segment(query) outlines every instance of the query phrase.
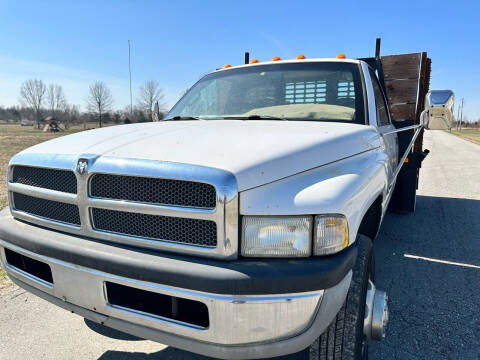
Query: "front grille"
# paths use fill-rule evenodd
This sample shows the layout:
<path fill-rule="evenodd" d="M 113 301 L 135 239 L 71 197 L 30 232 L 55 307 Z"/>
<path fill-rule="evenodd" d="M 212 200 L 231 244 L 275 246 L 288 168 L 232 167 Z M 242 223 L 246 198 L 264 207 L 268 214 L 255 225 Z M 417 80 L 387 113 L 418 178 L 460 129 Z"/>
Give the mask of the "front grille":
<path fill-rule="evenodd" d="M 16 165 L 13 169 L 12 179 L 14 183 L 18 183 L 31 186 L 75 194 L 77 193 L 77 182 L 75 174 L 69 170 L 63 170 Z"/>
<path fill-rule="evenodd" d="M 13 193 L 13 201 L 14 209 L 20 211 L 33 215 L 52 220 L 70 224 L 80 226 L 79 208 L 75 205 L 49 200 L 34 197 L 18 193 Z"/>
<path fill-rule="evenodd" d="M 87 245 L 90 239 L 142 248 L 221 259 L 236 258 L 238 250 L 238 190 L 236 180 L 233 174 L 225 170 L 189 164 L 91 155 L 31 154 L 15 155 L 10 161 L 7 186 L 11 212 L 16 219 L 84 238 Z M 80 159 L 89 159 L 88 167 L 82 174 L 75 172 Z"/>
<path fill-rule="evenodd" d="M 197 182 L 177 180 L 129 176 L 105 174 L 95 174 L 90 181 L 90 195 L 93 197 L 149 203 L 204 208 L 216 208 L 216 192 L 215 187 L 209 184 Z"/>
<path fill-rule="evenodd" d="M 94 229 L 114 233 L 150 239 L 169 241 L 207 247 L 216 247 L 217 243 L 217 226 L 214 221 L 144 214 L 94 208 L 91 209 Z"/>

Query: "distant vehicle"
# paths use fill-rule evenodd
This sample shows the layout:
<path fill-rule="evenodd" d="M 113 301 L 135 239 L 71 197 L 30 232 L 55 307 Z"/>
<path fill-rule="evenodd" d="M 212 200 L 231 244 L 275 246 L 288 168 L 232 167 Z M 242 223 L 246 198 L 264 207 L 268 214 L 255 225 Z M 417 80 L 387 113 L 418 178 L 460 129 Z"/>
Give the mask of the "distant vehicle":
<path fill-rule="evenodd" d="M 34 121 L 29 120 L 25 119 L 23 120 L 21 120 L 21 126 L 32 126 L 34 125 Z"/>
<path fill-rule="evenodd" d="M 248 61 L 238 66 L 227 65 L 202 77 L 171 110 L 164 121 L 105 128 L 58 138 L 27 149 L 11 158 L 8 170 L 9 207 L 0 213 L 0 255 L 9 277 L 18 285 L 55 304 L 106 326 L 193 352 L 222 359 L 251 359 L 273 357 L 301 351 L 312 360 L 336 359 L 355 360 L 367 357 L 368 341 L 383 339 L 388 319 L 387 295 L 375 287 L 373 244 L 387 209 L 403 212 L 414 211 L 420 164 L 428 152 L 423 150 L 420 135 L 432 117 L 444 117 L 442 127 L 451 123 L 451 112 L 436 112 L 452 96 L 433 96 L 424 111 L 429 84 L 429 61 L 426 52 L 380 57 L 378 41 L 376 57 L 361 59 L 332 58 L 307 59 L 301 54 L 294 60 Z"/>

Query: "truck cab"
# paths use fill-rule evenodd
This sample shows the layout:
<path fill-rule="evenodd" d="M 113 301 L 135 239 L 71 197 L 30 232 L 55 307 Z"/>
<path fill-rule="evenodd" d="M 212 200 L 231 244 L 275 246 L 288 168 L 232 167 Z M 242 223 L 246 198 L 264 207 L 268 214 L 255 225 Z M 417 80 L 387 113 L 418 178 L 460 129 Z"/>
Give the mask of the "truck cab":
<path fill-rule="evenodd" d="M 387 295 L 375 287 L 373 243 L 396 186 L 402 149 L 379 71 L 369 61 L 340 58 L 310 59 L 301 56 L 293 60 L 254 61 L 238 66 L 227 65 L 204 76 L 179 100 L 163 121 L 98 129 L 51 140 L 22 151 L 11 159 L 8 171 L 9 208 L 0 212 L 0 255 L 9 277 L 18 285 L 47 300 L 84 317 L 130 334 L 219 359 L 258 359 L 297 353 L 299 359 L 359 359 L 366 356 L 368 341 L 383 339 L 388 318 Z"/>

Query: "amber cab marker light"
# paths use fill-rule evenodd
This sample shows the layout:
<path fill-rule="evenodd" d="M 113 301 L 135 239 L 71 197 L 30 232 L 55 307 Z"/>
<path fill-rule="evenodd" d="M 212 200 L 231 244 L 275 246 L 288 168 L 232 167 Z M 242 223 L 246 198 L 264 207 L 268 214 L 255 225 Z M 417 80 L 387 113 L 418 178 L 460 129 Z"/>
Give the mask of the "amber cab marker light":
<path fill-rule="evenodd" d="M 340 54 L 337 55 L 336 58 L 341 59 L 346 59 L 346 58 L 345 54 L 340 53 Z"/>
<path fill-rule="evenodd" d="M 232 66 L 230 64 L 226 64 L 222 67 L 225 68 L 229 68 Z"/>
<path fill-rule="evenodd" d="M 251 64 L 258 63 L 259 63 L 259 60 L 257 59 L 252 59 L 252 61 L 251 59 L 249 63 Z"/>
<path fill-rule="evenodd" d="M 278 56 L 274 56 L 271 60 L 272 61 L 278 61 L 282 59 Z"/>
<path fill-rule="evenodd" d="M 300 54 L 296 56 L 296 59 L 300 59 L 298 60 L 302 59 L 306 59 L 305 55 L 301 54 Z"/>

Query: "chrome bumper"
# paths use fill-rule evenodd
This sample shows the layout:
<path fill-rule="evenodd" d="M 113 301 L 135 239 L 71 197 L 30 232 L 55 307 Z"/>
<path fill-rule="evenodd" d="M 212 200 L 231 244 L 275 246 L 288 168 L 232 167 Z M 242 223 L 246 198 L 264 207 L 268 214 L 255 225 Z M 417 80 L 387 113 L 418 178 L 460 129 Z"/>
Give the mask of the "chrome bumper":
<path fill-rule="evenodd" d="M 321 334 L 330 323 L 343 303 L 350 283 L 351 272 L 337 285 L 329 289 L 303 293 L 256 296 L 221 295 L 194 291 L 130 279 L 79 266 L 45 256 L 39 255 L 0 240 L 0 254 L 2 262 L 10 278 L 19 285 L 54 303 L 90 319 L 132 334 L 205 355 L 221 358 L 238 359 L 257 358 L 277 356 L 302 350 Z M 198 301 L 207 305 L 210 320 L 208 329 L 111 305 L 108 300 L 105 289 L 106 281 L 166 295 Z M 5 248 L 50 265 L 53 277 L 53 285 L 8 264 L 5 255 Z"/>

